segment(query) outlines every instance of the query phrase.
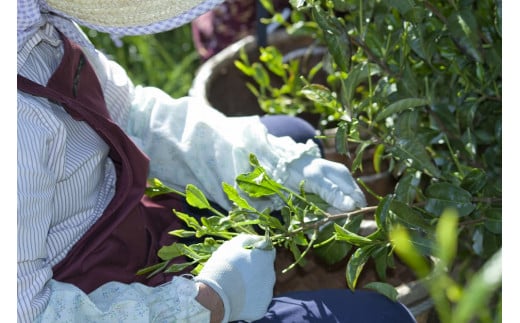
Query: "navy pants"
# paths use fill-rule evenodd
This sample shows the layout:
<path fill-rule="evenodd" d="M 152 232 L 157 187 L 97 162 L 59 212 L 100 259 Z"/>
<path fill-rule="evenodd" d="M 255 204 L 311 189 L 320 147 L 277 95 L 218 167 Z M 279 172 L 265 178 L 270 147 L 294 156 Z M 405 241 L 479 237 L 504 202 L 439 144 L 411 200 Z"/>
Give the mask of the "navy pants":
<path fill-rule="evenodd" d="M 408 309 L 403 305 L 397 302 L 392 301 L 381 294 L 372 291 L 360 290 L 354 292 L 347 289 L 325 289 L 323 290 L 301 291 L 286 293 L 280 296 L 274 297 L 268 309 L 268 311 L 262 319 L 255 321 L 255 323 L 274 322 L 292 322 L 296 323 L 311 322 L 356 323 L 414 323 L 415 319 Z"/>
<path fill-rule="evenodd" d="M 402 304 L 395 302 L 376 292 L 364 290 L 352 291 L 348 289 L 322 289 L 324 290 L 300 291 L 291 292 L 274 297 L 265 316 L 254 323 L 273 322 L 295 323 L 314 322 L 368 323 L 414 323 L 415 319 L 408 309 Z M 290 136 L 297 142 L 305 142 L 310 138 L 318 144 L 323 157 L 323 146 L 319 139 L 314 138 L 316 134 L 314 127 L 301 118 L 279 115 L 281 116 L 263 116 L 261 120 L 267 128 L 270 133 L 276 136 Z M 198 212 L 192 209 L 193 214 Z"/>
<path fill-rule="evenodd" d="M 305 143 L 309 138 L 316 142 L 320 149 L 321 155 L 324 156 L 324 150 L 321 140 L 315 138 L 316 134 L 316 129 L 309 123 L 301 118 L 284 115 L 263 115 L 260 120 L 266 127 L 269 133 L 275 136 L 288 136 L 298 143 Z"/>

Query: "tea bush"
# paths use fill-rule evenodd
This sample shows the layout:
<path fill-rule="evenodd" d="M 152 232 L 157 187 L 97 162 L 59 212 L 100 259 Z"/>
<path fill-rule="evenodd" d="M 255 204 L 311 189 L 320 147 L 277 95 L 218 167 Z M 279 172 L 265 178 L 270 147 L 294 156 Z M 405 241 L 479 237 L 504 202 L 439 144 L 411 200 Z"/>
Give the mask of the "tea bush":
<path fill-rule="evenodd" d="M 327 48 L 324 58 L 309 75 L 295 75 L 295 63 L 284 62 L 275 47 L 261 48 L 260 62 L 250 62 L 243 56 L 235 65 L 252 79 L 248 86 L 258 98 L 261 106 L 268 113 L 295 114 L 305 110 L 320 115 L 322 128 L 335 128 L 336 151 L 352 158 L 352 171 L 362 167 L 361 159 L 369 155 L 377 171 L 386 163 L 397 182 L 391 194 L 379 196 L 371 191 L 378 203 L 347 214 L 329 214 L 320 200 L 302 191 L 294 192 L 273 181 L 251 155 L 251 172 L 237 177 L 238 190 L 223 182 L 223 189 L 236 207 L 225 215 L 213 207 L 196 187 L 188 186 L 185 192 L 179 192 L 165 186 L 157 179 L 151 180 L 150 195 L 174 192 L 185 197 L 192 206 L 210 210 L 213 215 L 199 219 L 174 211 L 187 225 L 187 229 L 171 232 L 176 236 L 200 238 L 200 243 L 165 246 L 158 252 L 164 262 L 142 270 L 140 274 L 152 274 L 159 271 L 178 271 L 191 266 L 196 273 L 215 249 L 224 241 L 240 232 L 263 233 L 273 246 L 290 249 L 294 256 L 294 265 L 304 265 L 306 256 L 311 249 L 331 264 L 347 258 L 346 277 L 349 288 L 357 288 L 357 280 L 367 261 L 374 261 L 381 282 L 369 285 L 393 299 L 395 291 L 385 283 L 387 270 L 395 265 L 396 256 L 408 266 L 427 287 L 441 322 L 501 322 L 502 170 L 502 5 L 500 0 L 387 0 L 289 0 L 293 12 L 288 20 L 274 10 L 270 0 L 260 0 L 271 16 L 263 22 L 276 22 L 284 26 L 289 35 L 306 35 Z M 153 36 L 142 43 L 136 39 L 111 52 L 118 60 L 127 65 L 134 80 L 186 93 L 189 86 L 186 75 L 193 76 L 195 61 L 191 48 L 174 61 L 165 57 L 175 52 L 161 47 L 177 42 L 169 36 L 157 43 Z M 270 210 L 257 210 L 244 199 L 244 195 L 254 198 L 277 197 L 285 202 L 280 219 L 272 215 Z M 373 218 L 377 225 L 376 231 L 364 236 L 359 233 L 360 222 L 368 217 Z M 273 87 L 268 72 L 289 77 L 283 87 Z M 327 84 L 313 84 L 312 76 L 318 69 L 327 73 Z M 188 257 L 188 262 L 171 264 L 171 260 L 181 256 Z M 157 57 L 165 60 L 158 66 Z"/>

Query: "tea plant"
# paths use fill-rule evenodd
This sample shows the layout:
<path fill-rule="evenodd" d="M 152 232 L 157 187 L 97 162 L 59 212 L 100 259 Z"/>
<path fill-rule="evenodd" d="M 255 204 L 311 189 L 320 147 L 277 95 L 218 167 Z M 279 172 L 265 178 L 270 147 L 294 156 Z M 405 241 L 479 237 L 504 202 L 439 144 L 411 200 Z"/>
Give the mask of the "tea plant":
<path fill-rule="evenodd" d="M 291 0 L 293 11 L 289 21 L 273 10 L 270 0 L 261 0 L 272 16 L 265 23 L 274 21 L 285 26 L 289 35 L 306 35 L 328 49 L 322 62 L 315 66 L 328 74 L 325 83 L 316 84 L 306 75 L 300 75 L 296 88 L 289 92 L 273 85 L 269 75 L 293 75 L 292 65 L 282 59 L 282 54 L 272 47 L 264 48 L 258 62 L 250 62 L 243 55 L 235 65 L 252 79 L 248 87 L 257 95 L 263 109 L 269 113 L 298 113 L 303 110 L 321 114 L 323 127 L 336 127 L 335 141 L 337 152 L 347 155 L 355 147 L 351 170 L 361 170 L 363 156 L 370 153 L 376 170 L 386 161 L 397 181 L 393 192 L 385 196 L 376 196 L 379 202 L 375 216 L 379 229 L 377 234 L 388 238 L 396 227 L 401 227 L 411 245 L 404 249 L 414 250 L 426 260 L 437 259 L 443 242 L 435 239 L 434 233 L 447 209 L 455 209 L 457 214 L 456 229 L 450 238 L 456 241 L 457 253 L 441 266 L 411 266 L 421 278 L 432 275 L 434 284 L 427 284 L 438 308 L 439 317 L 445 322 L 469 321 L 468 312 L 450 315 L 452 308 L 460 301 L 463 307 L 472 302 L 480 309 L 490 302 L 492 311 L 484 315 L 477 311 L 472 314 L 484 321 L 493 321 L 501 316 L 501 267 L 496 265 L 501 253 L 502 204 L 501 199 L 502 114 L 501 51 L 501 1 L 485 0 L 423 1 L 411 0 L 372 1 L 331 0 L 327 1 Z M 381 251 L 361 244 L 353 246 L 357 248 L 349 262 L 357 258 L 360 264 L 370 257 L 377 257 Z M 468 286 L 467 295 L 480 284 L 490 294 L 483 298 L 463 301 L 464 286 Z M 383 251 L 391 260 L 395 246 L 390 237 L 391 246 Z M 482 271 L 493 274 L 492 282 L 483 281 Z M 439 289 L 435 286 L 450 286 L 454 288 Z M 385 270 L 378 270 L 383 281 Z M 287 104 L 301 101 L 306 103 Z"/>

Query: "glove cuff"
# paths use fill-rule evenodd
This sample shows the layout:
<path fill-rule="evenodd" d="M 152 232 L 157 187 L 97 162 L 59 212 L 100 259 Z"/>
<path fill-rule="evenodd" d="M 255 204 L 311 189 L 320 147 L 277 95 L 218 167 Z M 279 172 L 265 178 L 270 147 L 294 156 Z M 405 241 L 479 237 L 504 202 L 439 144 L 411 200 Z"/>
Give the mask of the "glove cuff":
<path fill-rule="evenodd" d="M 230 314 L 230 303 L 228 297 L 218 283 L 210 279 L 205 278 L 201 279 L 195 276 L 194 281 L 205 284 L 212 288 L 220 297 L 224 305 L 224 315 L 221 323 L 225 323 L 229 322 Z"/>

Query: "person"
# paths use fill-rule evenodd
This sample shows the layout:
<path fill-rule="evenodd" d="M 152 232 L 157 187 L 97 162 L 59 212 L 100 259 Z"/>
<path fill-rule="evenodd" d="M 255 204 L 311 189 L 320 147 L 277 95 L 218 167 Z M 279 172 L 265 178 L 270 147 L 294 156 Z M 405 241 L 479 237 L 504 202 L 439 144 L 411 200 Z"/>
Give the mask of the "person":
<path fill-rule="evenodd" d="M 135 272 L 158 261 L 157 250 L 175 238 L 167 233 L 183 225 L 172 215 L 172 209 L 184 210 L 183 201 L 173 195 L 154 199 L 144 196 L 147 178 L 157 177 L 167 184 L 181 188 L 190 183 L 196 185 L 213 201 L 225 209 L 232 207 L 221 190 L 222 182 L 233 184 L 236 176 L 248 169 L 248 155 L 253 153 L 277 181 L 294 188 L 305 178 L 305 191 L 317 194 L 335 210 L 349 211 L 364 206 L 365 198 L 346 167 L 322 158 L 315 141 L 297 142 L 287 136 L 270 134 L 259 116 L 227 117 L 194 97 L 172 98 L 157 88 L 134 85 L 122 67 L 94 47 L 79 27 L 81 25 L 118 36 L 154 33 L 180 26 L 219 4 L 219 0 L 202 1 L 152 0 L 143 1 L 103 0 L 18 0 L 17 27 L 17 229 L 17 314 L 19 322 L 160 322 L 296 321 L 415 322 L 403 304 L 393 302 L 376 293 L 344 290 L 302 291 L 273 297 L 275 249 L 263 248 L 267 242 L 261 236 L 241 234 L 221 244 L 197 276 L 162 273 L 149 278 Z M 260 201 L 259 207 L 277 207 L 276 202 Z"/>
<path fill-rule="evenodd" d="M 268 27 L 262 23 L 260 18 L 268 15 L 258 0 L 226 0 L 211 10 L 194 19 L 191 23 L 192 36 L 194 45 L 202 60 L 207 60 L 231 44 L 249 35 L 255 35 L 259 43 L 265 42 L 268 31 Z M 285 0 L 273 0 L 273 8 L 279 12 L 289 8 L 289 2 Z"/>

